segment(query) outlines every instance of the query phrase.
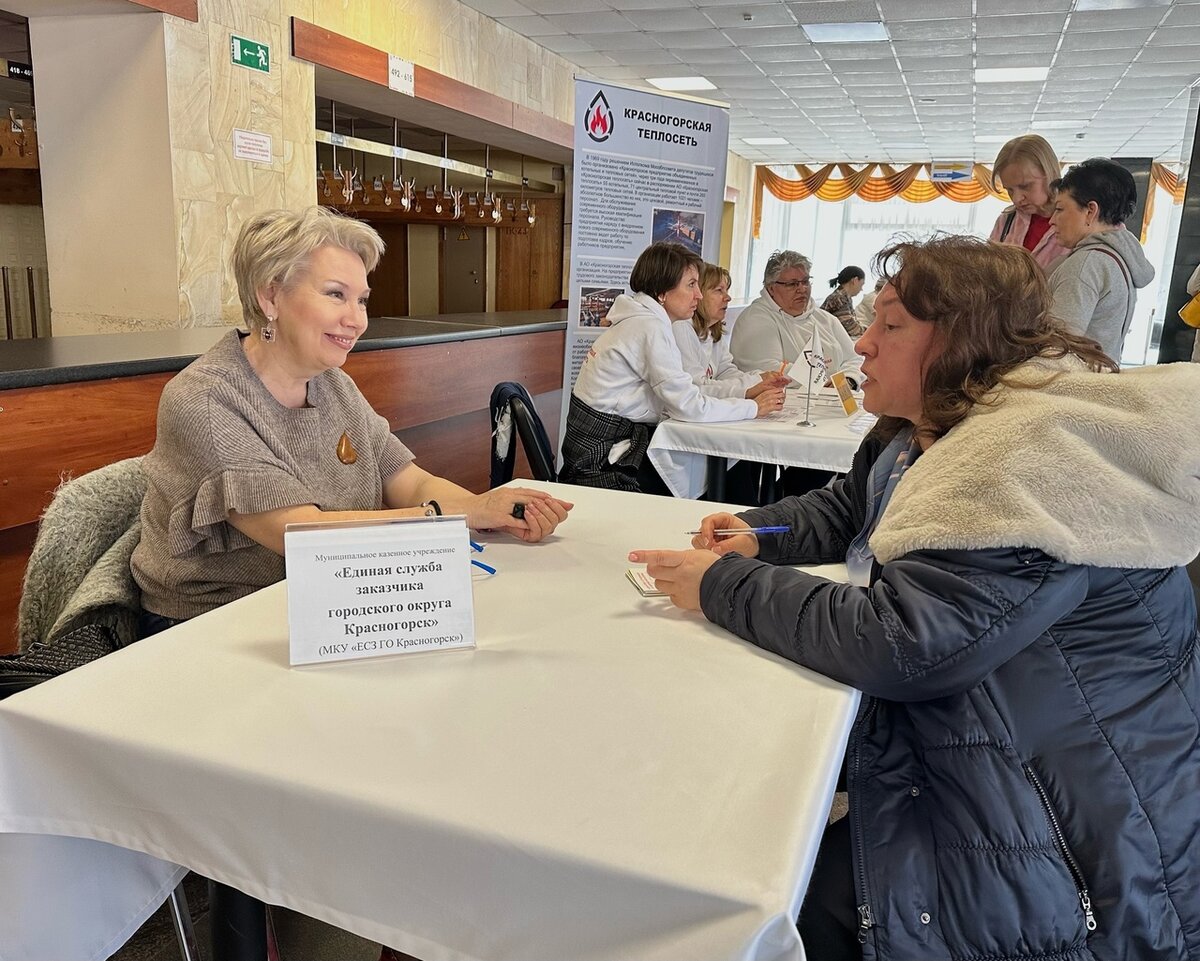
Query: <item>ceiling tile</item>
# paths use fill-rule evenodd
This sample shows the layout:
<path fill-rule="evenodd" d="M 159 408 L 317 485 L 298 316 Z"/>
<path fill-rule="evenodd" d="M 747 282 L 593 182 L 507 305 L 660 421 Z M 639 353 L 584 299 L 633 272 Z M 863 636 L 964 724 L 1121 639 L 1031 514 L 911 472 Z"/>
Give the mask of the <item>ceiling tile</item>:
<path fill-rule="evenodd" d="M 979 54 L 975 61 L 975 67 L 984 69 L 999 68 L 1045 68 L 1051 65 L 1053 53 L 1025 53 L 1023 54 L 999 55 Z"/>
<path fill-rule="evenodd" d="M 574 13 L 580 10 L 580 0 L 522 0 L 524 5 L 539 14 L 553 14 Z M 602 0 L 586 0 L 586 5 L 591 8 L 609 11 L 613 9 L 614 5 Z"/>
<path fill-rule="evenodd" d="M 1071 16 L 1071 30 L 1103 31 L 1120 30 L 1143 27 L 1157 26 L 1167 13 L 1167 9 L 1162 6 L 1152 8 L 1097 11 L 1093 12 L 1077 12 Z"/>
<path fill-rule="evenodd" d="M 1066 13 L 1072 5 L 1073 0 L 976 0 L 976 8 L 975 12 L 978 17 L 995 16 L 1004 16 L 1020 14 L 1034 14 L 1056 12 Z"/>
<path fill-rule="evenodd" d="M 544 17 L 555 26 L 560 28 L 565 32 L 581 36 L 599 33 L 615 33 L 632 31 L 636 28 L 631 21 L 615 11 L 600 11 L 590 13 L 554 14 Z"/>
<path fill-rule="evenodd" d="M 552 23 L 544 18 L 536 16 L 521 16 L 509 18 L 500 18 L 498 22 L 520 34 L 530 38 L 569 33 L 566 29 Z"/>
<path fill-rule="evenodd" d="M 893 41 L 893 47 L 897 54 L 902 60 L 907 57 L 916 59 L 932 57 L 972 55 L 972 41 L 965 39 L 963 40 L 912 41 Z"/>
<path fill-rule="evenodd" d="M 1061 34 L 1065 20 L 1065 12 L 1051 12 L 1019 15 L 978 16 L 976 20 L 977 35 L 981 37 L 996 37 L 1021 36 L 1035 34 Z"/>
<path fill-rule="evenodd" d="M 791 45 L 812 50 L 812 45 L 805 34 L 798 25 L 790 24 L 772 29 L 764 29 L 749 27 L 724 28 L 721 32 L 734 44 L 749 49 L 766 45 L 776 46 L 783 45 Z"/>
<path fill-rule="evenodd" d="M 666 9 L 628 10 L 623 14 L 641 29 L 666 32 L 693 30 L 712 29 L 713 25 L 701 10 L 695 8 L 674 6 Z"/>
<path fill-rule="evenodd" d="M 879 0 L 885 22 L 960 19 L 969 19 L 972 15 L 972 0 Z"/>
<path fill-rule="evenodd" d="M 681 50 L 715 48 L 725 48 L 733 45 L 718 29 L 711 28 L 706 30 L 673 32 L 663 35 L 664 40 L 670 39 L 667 47 L 678 54 Z"/>
<path fill-rule="evenodd" d="M 744 48 L 747 56 L 752 62 L 771 63 L 819 62 L 819 56 L 817 52 L 809 47 L 803 47 L 790 45 L 782 46 L 773 46 L 765 45 L 760 47 Z"/>
<path fill-rule="evenodd" d="M 587 40 L 564 34 L 562 35 L 538 37 L 536 43 L 552 51 L 563 55 L 569 60 L 572 53 L 583 51 L 591 52 L 595 49 Z"/>
<path fill-rule="evenodd" d="M 877 22 L 880 15 L 874 0 L 836 0 L 836 2 L 789 2 L 787 5 L 799 24 L 812 23 Z"/>
<path fill-rule="evenodd" d="M 615 62 L 619 62 L 634 66 L 677 66 L 682 62 L 668 51 L 658 48 L 653 50 L 629 49 L 622 51 L 616 50 L 606 51 L 607 55 Z M 576 59 L 577 55 L 572 55 L 572 59 Z"/>
<path fill-rule="evenodd" d="M 765 27 L 782 26 L 795 27 L 796 20 L 787 7 L 780 3 L 754 3 L 725 8 L 709 8 L 704 11 L 710 21 L 719 27 L 761 28 Z M 747 14 L 751 16 L 750 22 L 744 18 Z"/>
<path fill-rule="evenodd" d="M 972 23 L 967 19 L 938 21 L 936 20 L 888 22 L 887 27 L 892 41 L 907 40 L 966 39 L 972 38 Z"/>
<path fill-rule="evenodd" d="M 1059 45 L 1059 35 L 1036 35 L 1005 37 L 981 37 L 976 42 L 976 53 L 983 55 L 1016 55 L 1028 53 L 1052 53 Z"/>
<path fill-rule="evenodd" d="M 1164 21 L 1164 26 L 1186 26 L 1200 25 L 1200 4 L 1177 4 L 1172 6 L 1168 12 Z"/>
<path fill-rule="evenodd" d="M 1062 50 L 1138 49 L 1145 43 L 1151 34 L 1153 28 L 1146 27 L 1121 30 L 1087 30 L 1077 29 L 1073 19 L 1071 28 L 1062 39 Z"/>
<path fill-rule="evenodd" d="M 523 4 L 514 0 L 464 0 L 468 6 L 491 18 L 496 19 L 502 17 L 512 17 L 529 15 L 534 12 L 528 4 Z"/>

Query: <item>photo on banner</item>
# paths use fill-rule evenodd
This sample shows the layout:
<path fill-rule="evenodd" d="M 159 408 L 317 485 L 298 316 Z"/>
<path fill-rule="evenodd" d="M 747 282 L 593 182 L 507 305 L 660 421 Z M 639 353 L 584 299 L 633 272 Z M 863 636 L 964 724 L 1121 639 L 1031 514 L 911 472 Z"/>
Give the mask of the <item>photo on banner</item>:
<path fill-rule="evenodd" d="M 728 142 L 728 108 L 711 102 L 576 78 L 575 170 L 574 175 L 568 322 L 564 363 L 563 394 L 569 393 L 593 340 L 607 328 L 606 315 L 619 294 L 627 292 L 631 268 L 642 251 L 653 242 L 677 242 L 710 262 L 717 259 L 724 199 Z M 568 404 L 563 403 L 559 436 L 563 435 Z"/>

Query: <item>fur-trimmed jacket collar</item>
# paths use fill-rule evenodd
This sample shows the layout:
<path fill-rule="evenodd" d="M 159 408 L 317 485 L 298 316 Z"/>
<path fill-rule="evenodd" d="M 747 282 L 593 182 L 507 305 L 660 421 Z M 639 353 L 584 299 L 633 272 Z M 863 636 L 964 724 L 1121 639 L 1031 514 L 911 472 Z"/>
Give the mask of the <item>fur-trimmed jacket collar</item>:
<path fill-rule="evenodd" d="M 1117 373 L 1091 373 L 1075 358 L 1034 360 L 1014 370 L 968 416 L 934 444 L 904 473 L 869 543 L 881 564 L 914 550 L 1032 547 L 1067 563 L 1105 567 L 1158 568 L 1184 565 L 1200 554 L 1200 366 L 1183 363 L 1139 368 Z"/>

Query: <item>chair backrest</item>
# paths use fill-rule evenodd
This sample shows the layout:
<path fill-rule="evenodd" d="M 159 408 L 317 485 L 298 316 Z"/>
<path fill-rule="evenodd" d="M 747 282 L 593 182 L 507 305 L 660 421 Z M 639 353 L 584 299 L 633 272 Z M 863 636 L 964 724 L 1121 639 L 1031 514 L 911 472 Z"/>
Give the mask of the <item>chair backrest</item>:
<path fill-rule="evenodd" d="M 501 382 L 493 389 L 490 402 L 493 429 L 491 486 L 495 487 L 512 480 L 515 464 L 515 435 L 520 438 L 536 480 L 556 481 L 555 455 L 542 421 L 527 390 L 518 382 Z"/>
<path fill-rule="evenodd" d="M 535 409 L 518 397 L 514 397 L 510 404 L 513 418 L 535 480 L 546 481 L 555 481 L 557 477 L 554 455 L 543 423 Z"/>
<path fill-rule="evenodd" d="M 122 644 L 133 640 L 139 598 L 129 567 L 129 557 L 140 535 L 140 507 L 147 486 L 139 457 L 113 463 L 62 484 L 42 517 L 25 576 L 18 617 L 18 648 L 24 650 L 37 642 L 49 642 L 84 623 L 106 623 L 116 628 Z"/>

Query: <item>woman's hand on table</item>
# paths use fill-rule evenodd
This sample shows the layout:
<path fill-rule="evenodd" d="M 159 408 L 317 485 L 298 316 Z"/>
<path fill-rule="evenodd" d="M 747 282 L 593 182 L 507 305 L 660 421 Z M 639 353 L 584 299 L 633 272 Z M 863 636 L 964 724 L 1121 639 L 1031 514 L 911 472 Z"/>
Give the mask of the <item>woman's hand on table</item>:
<path fill-rule="evenodd" d="M 714 552 L 705 550 L 676 551 L 670 550 L 634 550 L 629 555 L 629 561 L 645 564 L 648 575 L 654 579 L 657 588 L 665 593 L 675 605 L 685 610 L 700 611 L 700 587 L 704 574 L 719 558 Z"/>
<path fill-rule="evenodd" d="M 756 557 L 759 551 L 758 537 L 753 533 L 737 534 L 717 534 L 716 531 L 734 529 L 750 531 L 750 524 L 727 511 L 708 515 L 701 521 L 699 533 L 692 537 L 692 547 L 701 550 L 710 551 L 719 556 L 734 552 L 747 557 Z"/>
<path fill-rule="evenodd" d="M 768 388 L 753 398 L 758 408 L 756 417 L 761 418 L 781 410 L 784 402 L 784 388 Z"/>
<path fill-rule="evenodd" d="M 534 543 L 550 535 L 566 517 L 574 505 L 554 497 L 546 492 L 532 489 L 507 487 L 493 490 L 456 502 L 442 505 L 445 513 L 461 513 L 466 515 L 469 528 L 480 530 L 503 530 L 524 541 Z"/>
<path fill-rule="evenodd" d="M 793 382 L 791 377 L 779 371 L 770 370 L 762 372 L 760 382 L 754 385 L 747 390 L 745 395 L 747 399 L 755 399 L 767 390 L 774 388 L 784 388 L 789 384 Z"/>

